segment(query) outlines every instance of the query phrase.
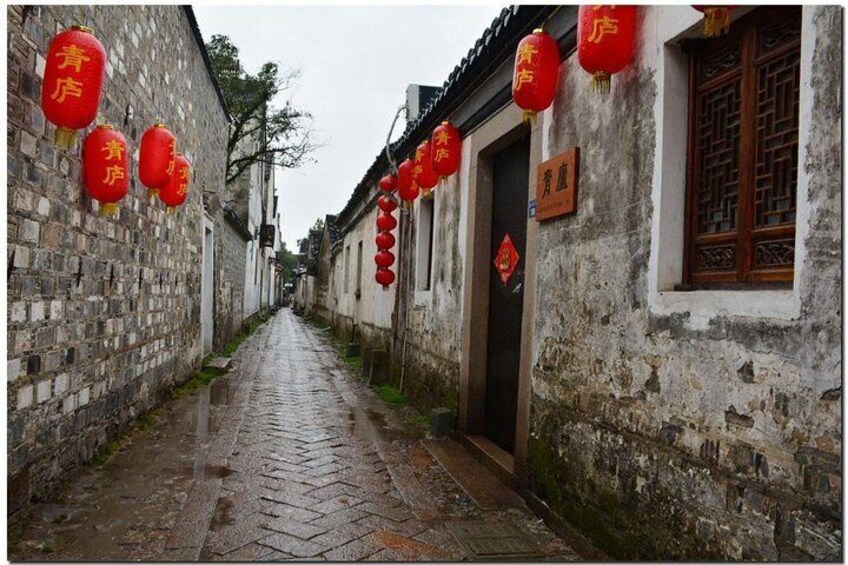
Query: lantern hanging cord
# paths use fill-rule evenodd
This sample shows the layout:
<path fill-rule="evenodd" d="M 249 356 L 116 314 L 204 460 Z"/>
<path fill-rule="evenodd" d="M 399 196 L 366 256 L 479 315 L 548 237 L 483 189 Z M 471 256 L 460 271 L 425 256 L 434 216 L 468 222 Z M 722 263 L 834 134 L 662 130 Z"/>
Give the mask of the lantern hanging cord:
<path fill-rule="evenodd" d="M 546 18 L 545 20 L 539 27 L 543 29 L 553 17 L 563 6 L 564 5 L 558 5 Z"/>
<path fill-rule="evenodd" d="M 390 150 L 390 142 L 393 131 L 397 121 L 402 111 L 405 113 L 408 113 L 408 109 L 405 103 L 399 107 L 397 111 L 386 139 L 385 150 L 387 158 L 392 167 L 394 174 L 398 174 L 398 170 L 396 162 L 393 157 Z"/>

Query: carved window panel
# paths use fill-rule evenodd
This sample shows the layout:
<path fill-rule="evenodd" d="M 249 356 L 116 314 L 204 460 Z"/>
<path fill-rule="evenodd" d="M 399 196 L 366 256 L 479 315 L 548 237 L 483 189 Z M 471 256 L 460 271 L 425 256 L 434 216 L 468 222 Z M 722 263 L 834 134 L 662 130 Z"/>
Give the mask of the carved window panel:
<path fill-rule="evenodd" d="M 699 41 L 691 48 L 689 166 L 687 180 L 686 247 L 685 283 L 696 286 L 726 285 L 736 287 L 741 283 L 791 282 L 793 278 L 795 221 L 798 169 L 798 127 L 800 76 L 800 8 L 767 7 L 755 10 L 732 24 L 731 32 L 725 37 Z"/>

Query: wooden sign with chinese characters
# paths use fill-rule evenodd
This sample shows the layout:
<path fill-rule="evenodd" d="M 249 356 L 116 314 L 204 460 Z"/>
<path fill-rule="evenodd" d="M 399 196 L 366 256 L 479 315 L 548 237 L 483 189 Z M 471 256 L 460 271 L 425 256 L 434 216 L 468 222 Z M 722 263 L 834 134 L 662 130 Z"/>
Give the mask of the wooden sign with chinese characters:
<path fill-rule="evenodd" d="M 578 183 L 579 175 L 579 147 L 573 147 L 556 157 L 540 164 L 538 170 L 536 193 L 536 220 L 540 222 L 555 217 L 576 212 L 577 208 Z"/>

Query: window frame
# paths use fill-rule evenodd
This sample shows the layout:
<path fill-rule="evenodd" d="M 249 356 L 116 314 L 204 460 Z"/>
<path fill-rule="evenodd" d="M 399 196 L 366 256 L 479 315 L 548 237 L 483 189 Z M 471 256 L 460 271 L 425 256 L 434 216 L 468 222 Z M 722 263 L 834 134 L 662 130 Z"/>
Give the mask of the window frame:
<path fill-rule="evenodd" d="M 796 50 L 799 58 L 799 74 L 801 74 L 801 48 L 802 8 L 795 6 L 772 6 L 759 8 L 735 21 L 730 33 L 719 38 L 686 42 L 684 48 L 689 60 L 688 77 L 686 174 L 682 284 L 676 285 L 675 290 L 719 289 L 730 290 L 783 289 L 792 288 L 796 273 L 794 264 L 784 267 L 754 269 L 753 258 L 754 246 L 758 240 L 766 238 L 796 239 L 798 224 L 797 212 L 801 162 L 799 157 L 795 183 L 796 212 L 794 224 L 755 229 L 754 222 L 756 187 L 755 179 L 757 164 L 757 76 L 759 67 Z M 740 82 L 740 124 L 736 231 L 711 234 L 695 234 L 698 223 L 698 209 L 697 204 L 700 167 L 698 146 L 700 130 L 698 121 L 702 93 L 738 81 Z M 734 242 L 736 263 L 734 271 L 695 272 L 693 263 L 697 240 L 717 243 Z M 741 43 L 741 60 L 739 68 L 698 84 L 699 56 L 714 52 L 738 39 Z M 795 11 L 799 24 L 799 36 L 767 52 L 758 55 L 756 41 L 761 27 L 776 16 L 785 17 Z M 796 100 L 798 130 L 795 142 L 797 151 L 801 154 L 801 126 L 800 105 L 801 87 Z"/>

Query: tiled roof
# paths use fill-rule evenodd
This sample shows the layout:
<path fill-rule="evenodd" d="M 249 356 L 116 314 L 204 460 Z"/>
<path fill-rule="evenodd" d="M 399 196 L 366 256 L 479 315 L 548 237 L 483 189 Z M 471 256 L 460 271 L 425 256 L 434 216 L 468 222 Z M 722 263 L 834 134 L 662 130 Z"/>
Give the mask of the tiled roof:
<path fill-rule="evenodd" d="M 331 246 L 335 244 L 340 238 L 340 234 L 337 223 L 337 215 L 326 215 L 325 220 L 325 226 L 329 233 L 329 237 Z"/>
<path fill-rule="evenodd" d="M 248 227 L 231 207 L 228 203 L 223 203 L 221 207 L 225 218 L 247 242 L 254 239 Z"/>
<path fill-rule="evenodd" d="M 450 74 L 440 89 L 416 119 L 408 124 L 400 139 L 389 146 L 394 158 L 399 161 L 412 152 L 419 142 L 430 133 L 437 123 L 457 107 L 473 89 L 489 77 L 497 65 L 513 54 L 518 41 L 537 24 L 556 10 L 556 6 L 515 5 L 503 9 L 499 15 L 485 31 L 468 53 Z M 360 201 L 367 194 L 375 176 L 388 170 L 389 164 L 383 147 L 371 166 L 355 189 L 348 202 L 338 216 L 340 226 L 345 223 Z"/>
<path fill-rule="evenodd" d="M 222 108 L 228 121 L 232 121 L 231 116 L 213 69 L 204 41 L 194 14 L 193 9 L 189 4 L 182 7 L 186 15 L 191 27 L 199 48 L 211 81 L 213 85 Z"/>

